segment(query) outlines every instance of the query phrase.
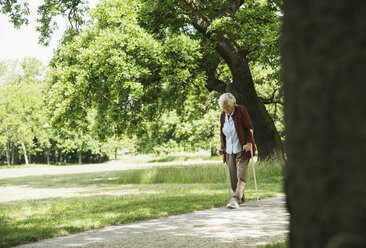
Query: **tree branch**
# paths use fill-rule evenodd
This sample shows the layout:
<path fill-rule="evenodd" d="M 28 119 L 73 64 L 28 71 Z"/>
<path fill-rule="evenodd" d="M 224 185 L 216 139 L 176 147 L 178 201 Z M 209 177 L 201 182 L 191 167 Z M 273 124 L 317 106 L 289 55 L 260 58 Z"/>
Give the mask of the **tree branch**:
<path fill-rule="evenodd" d="M 276 93 L 279 89 L 278 88 L 274 90 L 271 97 L 269 98 L 265 98 L 259 97 L 260 100 L 265 104 L 279 104 L 284 105 L 284 104 L 283 100 L 279 97 L 278 96 L 276 97 L 275 95 Z"/>
<path fill-rule="evenodd" d="M 235 14 L 243 3 L 244 3 L 244 0 L 228 0 L 221 8 L 219 17 L 229 16 L 234 17 Z"/>
<path fill-rule="evenodd" d="M 224 93 L 227 85 L 226 83 L 218 79 L 217 78 L 215 74 L 216 74 L 216 70 L 218 65 L 218 62 L 217 64 L 211 67 L 206 69 L 207 81 L 206 87 L 209 91 L 213 91 L 214 90 L 220 93 Z"/>
<path fill-rule="evenodd" d="M 74 1 L 70 3 L 71 4 L 67 6 L 68 11 L 69 9 L 68 16 L 68 20 L 70 24 L 72 29 L 74 29 L 73 21 L 75 24 L 75 29 L 78 30 L 80 25 L 80 19 L 78 17 L 78 12 L 77 14 L 78 9 L 77 9 L 82 2 L 80 0 L 78 1 Z"/>
<path fill-rule="evenodd" d="M 283 107 L 284 103 L 282 100 L 280 100 L 266 99 L 261 97 L 258 98 L 265 104 L 281 104 Z"/>
<path fill-rule="evenodd" d="M 201 7 L 199 3 L 195 0 L 185 0 L 186 4 L 188 5 L 193 9 L 197 11 L 201 11 Z"/>
<path fill-rule="evenodd" d="M 209 18 L 203 15 L 201 11 L 201 7 L 197 1 L 195 0 L 184 0 L 184 1 L 192 11 L 193 13 L 190 15 L 184 15 L 185 19 L 186 17 L 198 31 L 203 34 L 208 38 L 211 36 L 211 32 L 208 31 L 208 27 L 211 25 Z"/>

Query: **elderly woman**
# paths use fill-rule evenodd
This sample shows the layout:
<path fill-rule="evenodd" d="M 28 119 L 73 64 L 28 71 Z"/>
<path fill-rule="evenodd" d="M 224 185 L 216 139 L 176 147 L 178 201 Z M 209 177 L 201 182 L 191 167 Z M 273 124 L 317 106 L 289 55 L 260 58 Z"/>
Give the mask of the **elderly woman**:
<path fill-rule="evenodd" d="M 244 192 L 246 184 L 248 165 L 251 156 L 250 151 L 253 147 L 253 154 L 255 151 L 254 140 L 250 131 L 253 127 L 247 110 L 244 106 L 236 105 L 236 98 L 230 93 L 225 93 L 220 96 L 219 101 L 219 105 L 223 110 L 220 117 L 221 129 L 221 147 L 219 151 L 220 155 L 224 155 L 223 161 L 227 164 L 229 171 L 231 182 L 231 186 L 234 193 L 230 201 L 227 205 L 228 208 L 237 208 L 240 206 L 244 205 L 245 199 Z"/>

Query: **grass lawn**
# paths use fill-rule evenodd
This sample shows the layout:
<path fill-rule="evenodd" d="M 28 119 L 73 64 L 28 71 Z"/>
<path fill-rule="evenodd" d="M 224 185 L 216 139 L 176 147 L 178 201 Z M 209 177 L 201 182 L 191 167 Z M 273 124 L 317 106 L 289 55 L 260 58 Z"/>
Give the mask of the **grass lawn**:
<path fill-rule="evenodd" d="M 265 248 L 287 248 L 288 246 L 288 241 L 286 241 L 282 242 L 273 244 L 270 244 L 263 247 Z"/>
<path fill-rule="evenodd" d="M 34 176 L 0 179 L 0 247 L 8 247 L 33 241 L 70 234 L 107 226 L 133 222 L 217 207 L 225 205 L 228 201 L 227 190 L 227 185 L 224 165 L 200 165 L 163 166 L 144 169 L 63 175 Z M 256 163 L 256 172 L 260 199 L 283 195 L 282 181 L 283 167 L 279 165 L 273 165 L 269 163 Z M 256 198 L 251 168 L 249 167 L 246 197 L 248 201 L 257 199 Z"/>

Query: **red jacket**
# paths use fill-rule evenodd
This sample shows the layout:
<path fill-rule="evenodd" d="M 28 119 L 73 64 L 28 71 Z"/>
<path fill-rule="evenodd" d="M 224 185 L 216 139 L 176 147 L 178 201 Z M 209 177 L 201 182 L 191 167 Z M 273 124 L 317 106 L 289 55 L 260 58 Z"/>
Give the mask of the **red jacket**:
<path fill-rule="evenodd" d="M 253 157 L 256 151 L 255 146 L 254 139 L 250 131 L 250 129 L 254 129 L 247 110 L 244 106 L 240 105 L 236 105 L 235 108 L 234 113 L 232 117 L 234 121 L 234 125 L 236 130 L 241 147 L 242 148 L 245 144 L 250 143 L 252 143 L 253 153 Z M 225 113 L 223 110 L 220 117 L 221 128 L 220 126 L 221 146 L 221 148 L 224 149 L 224 153 L 223 160 L 224 164 L 226 161 L 226 154 L 225 150 L 226 144 L 226 138 L 222 131 L 223 129 L 224 124 L 225 120 Z M 250 158 L 251 156 L 250 151 L 243 153 L 243 159 L 245 160 Z"/>

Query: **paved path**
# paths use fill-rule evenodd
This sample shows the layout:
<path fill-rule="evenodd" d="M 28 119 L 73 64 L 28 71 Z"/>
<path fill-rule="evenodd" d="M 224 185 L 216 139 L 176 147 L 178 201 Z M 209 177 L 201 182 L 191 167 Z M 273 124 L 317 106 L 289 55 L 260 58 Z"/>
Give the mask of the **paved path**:
<path fill-rule="evenodd" d="M 156 248 L 197 247 L 201 248 L 254 247 L 285 240 L 288 232 L 289 215 L 285 207 L 285 197 L 278 197 L 259 201 L 262 207 L 257 207 L 256 202 L 249 202 L 243 207 L 233 210 L 228 209 L 224 207 L 190 213 L 136 223 L 110 227 L 58 238 L 21 246 L 17 246 L 22 248 L 39 247 L 50 247 L 54 248 L 58 247 L 119 248 L 123 247 L 130 248 Z"/>

